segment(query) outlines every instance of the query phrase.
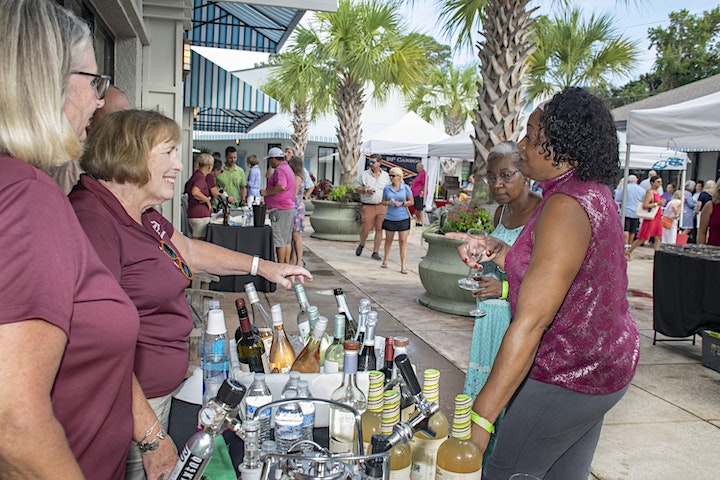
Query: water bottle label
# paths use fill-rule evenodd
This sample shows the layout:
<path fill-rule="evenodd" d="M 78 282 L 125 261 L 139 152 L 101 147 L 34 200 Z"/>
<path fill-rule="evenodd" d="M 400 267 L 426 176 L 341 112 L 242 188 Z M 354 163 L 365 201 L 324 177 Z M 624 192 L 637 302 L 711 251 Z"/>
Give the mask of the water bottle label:
<path fill-rule="evenodd" d="M 250 397 L 246 397 L 246 407 L 247 417 L 250 418 L 254 415 L 256 411 L 265 405 L 272 401 L 272 396 L 254 396 Z M 259 418 L 266 418 L 271 416 L 271 410 L 272 409 L 268 408 L 261 411 Z"/>
<path fill-rule="evenodd" d="M 292 441 L 299 440 L 302 436 L 302 421 L 296 424 L 295 422 L 286 424 L 282 423 L 278 423 L 276 418 L 275 435 L 276 441 L 279 439 Z"/>

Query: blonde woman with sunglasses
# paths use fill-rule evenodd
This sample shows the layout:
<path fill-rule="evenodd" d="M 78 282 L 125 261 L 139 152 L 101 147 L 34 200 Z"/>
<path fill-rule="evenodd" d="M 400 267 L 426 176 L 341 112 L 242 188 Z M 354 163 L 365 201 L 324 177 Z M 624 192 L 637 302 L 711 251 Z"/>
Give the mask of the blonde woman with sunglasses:
<path fill-rule="evenodd" d="M 102 260 L 132 300 L 140 315 L 140 328 L 135 356 L 135 373 L 142 389 L 156 413 L 161 428 L 167 429 L 172 394 L 184 379 L 188 366 L 188 339 L 193 323 L 184 292 L 195 271 L 224 275 L 255 274 L 289 288 L 295 276 L 310 278 L 310 274 L 303 268 L 266 261 L 185 236 L 153 207 L 173 198 L 183 167 L 178 155 L 180 129 L 176 122 L 155 111 L 128 110 L 109 114 L 92 130 L 79 164 L 85 172 L 69 198 L 82 225 Z M 128 478 L 144 478 L 143 459 L 152 453 L 148 446 L 155 438 L 152 432 L 150 438 L 133 445 L 128 460 Z"/>
<path fill-rule="evenodd" d="M 407 274 L 406 264 L 407 250 L 407 244 L 410 228 L 410 216 L 408 207 L 414 205 L 413 196 L 410 188 L 407 184 L 403 182 L 403 171 L 398 167 L 392 167 L 389 172 L 391 184 L 384 187 L 382 198 L 382 203 L 388 207 L 382 225 L 385 235 L 384 254 L 381 267 L 386 268 L 395 232 L 398 232 L 398 239 L 401 269 L 401 274 Z"/>

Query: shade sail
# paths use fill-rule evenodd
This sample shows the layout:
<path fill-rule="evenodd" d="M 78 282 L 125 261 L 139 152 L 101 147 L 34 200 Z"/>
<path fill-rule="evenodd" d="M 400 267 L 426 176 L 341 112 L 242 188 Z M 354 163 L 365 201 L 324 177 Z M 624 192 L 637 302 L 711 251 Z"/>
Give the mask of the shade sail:
<path fill-rule="evenodd" d="M 627 129 L 627 142 L 632 145 L 631 151 L 635 149 L 635 145 L 648 145 L 688 151 L 716 150 L 720 149 L 720 92 L 712 94 L 684 102 L 659 108 L 630 111 L 628 116 Z"/>

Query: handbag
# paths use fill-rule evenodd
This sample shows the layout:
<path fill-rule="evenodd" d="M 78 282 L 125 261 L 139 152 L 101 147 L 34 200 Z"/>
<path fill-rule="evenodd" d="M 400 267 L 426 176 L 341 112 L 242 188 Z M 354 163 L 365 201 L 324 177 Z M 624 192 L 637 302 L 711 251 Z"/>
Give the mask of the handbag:
<path fill-rule="evenodd" d="M 663 228 L 667 229 L 671 229 L 673 224 L 673 218 L 665 216 L 662 216 L 662 222 Z"/>
<path fill-rule="evenodd" d="M 650 220 L 654 219 L 659 209 L 659 205 L 656 206 L 650 209 L 643 208 L 643 202 L 639 202 L 636 211 L 636 215 L 640 218 L 646 220 Z"/>

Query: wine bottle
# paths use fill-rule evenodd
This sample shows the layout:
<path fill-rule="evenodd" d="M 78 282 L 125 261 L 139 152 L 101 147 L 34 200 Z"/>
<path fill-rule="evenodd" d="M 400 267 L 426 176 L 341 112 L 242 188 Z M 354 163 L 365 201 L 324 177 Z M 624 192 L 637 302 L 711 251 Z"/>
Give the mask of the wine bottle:
<path fill-rule="evenodd" d="M 283 327 L 282 312 L 280 304 L 271 305 L 271 310 L 273 322 L 273 335 L 270 352 L 269 367 L 271 373 L 287 373 L 295 360 L 295 352 L 289 340 L 286 335 Z"/>
<path fill-rule="evenodd" d="M 410 480 L 412 458 L 410 447 L 407 443 L 400 443 L 392 448 L 390 452 L 390 474 L 389 478 L 392 480 Z M 400 421 L 400 396 L 398 392 L 393 390 L 384 391 L 384 404 L 382 414 L 382 419 L 381 434 L 388 436 L 392 434 L 394 426 Z"/>
<path fill-rule="evenodd" d="M 414 402 L 415 402 L 413 395 L 408 391 L 397 368 L 397 365 L 393 365 L 393 379 L 398 381 L 398 390 L 401 395 L 401 422 L 408 422 L 414 415 L 416 411 Z M 407 351 L 409 344 L 409 340 L 407 337 L 399 336 L 394 338 L 393 342 L 394 356 L 396 358 L 400 355 L 407 355 Z"/>
<path fill-rule="evenodd" d="M 257 332 L 265 344 L 265 348 L 266 352 L 269 352 L 271 348 L 272 338 L 272 319 L 263 306 L 253 282 L 248 282 L 244 287 L 248 301 L 251 305 L 252 317 L 253 325 L 257 328 Z M 255 312 L 260 311 L 259 315 Z M 260 317 L 263 320 L 260 322 Z"/>
<path fill-rule="evenodd" d="M 239 329 L 241 334 L 239 340 L 237 340 L 237 350 L 240 369 L 244 372 L 269 373 L 268 357 L 266 353 L 264 344 L 258 335 L 253 335 L 247 309 L 243 300 L 239 299 L 242 302 L 238 309 L 238 315 L 240 318 L 240 325 Z"/>
<path fill-rule="evenodd" d="M 385 380 L 384 378 L 385 384 L 391 381 L 394 363 L 393 364 L 394 356 L 393 337 L 385 337 L 384 362 L 384 366 L 379 370 L 384 374 Z"/>
<path fill-rule="evenodd" d="M 329 325 L 329 321 L 326 317 L 320 316 L 316 306 L 309 306 L 308 309 L 308 314 L 311 334 L 317 322 L 320 318 L 324 318 L 326 323 Z M 324 332 L 321 339 L 320 350 L 320 363 L 321 367 L 324 367 L 326 352 L 332 342 L 328 334 Z M 304 339 L 305 344 L 310 341 L 311 335 Z"/>
<path fill-rule="evenodd" d="M 379 371 L 371 371 L 369 374 L 369 386 L 367 402 L 367 409 L 362 415 L 363 449 L 366 454 L 371 453 L 371 441 L 372 435 L 381 433 L 383 403 L 384 385 L 385 378 L 383 373 Z"/>
<path fill-rule="evenodd" d="M 371 310 L 371 304 L 370 300 L 366 298 L 362 298 L 359 303 L 358 329 L 355 340 L 359 341 L 362 345 L 364 342 L 364 337 L 366 326 L 367 315 Z"/>
<path fill-rule="evenodd" d="M 348 306 L 346 298 L 342 288 L 336 288 L 333 292 L 335 296 L 339 313 L 344 314 L 346 318 L 345 335 L 346 340 L 354 339 L 358 328 L 358 324 L 353 317 L 351 312 Z"/>
<path fill-rule="evenodd" d="M 371 311 L 367 318 L 365 340 L 358 361 L 358 371 L 366 371 L 375 370 L 377 367 L 377 362 L 374 345 L 375 341 L 375 330 L 377 322 L 377 312 Z"/>
<path fill-rule="evenodd" d="M 330 399 L 354 408 L 360 415 L 367 409 L 367 401 L 363 392 L 358 388 L 356 379 L 358 355 L 360 346 L 358 342 L 353 340 L 345 340 L 344 345 L 343 382 L 331 395 Z M 350 410 L 331 405 L 330 409 L 329 434 L 329 448 L 332 453 L 352 452 L 358 455 L 355 416 Z"/>
<path fill-rule="evenodd" d="M 298 283 L 294 285 L 294 289 L 299 306 L 299 310 L 296 319 L 300 338 L 305 339 L 310 333 L 310 328 L 308 315 L 307 311 L 309 304 L 303 284 Z"/>
<path fill-rule="evenodd" d="M 343 346 L 344 340 L 345 316 L 341 314 L 336 314 L 334 318 L 334 335 L 333 343 L 328 348 L 325 355 L 325 363 L 324 368 L 325 373 L 334 373 L 343 371 L 344 350 Z"/>
<path fill-rule="evenodd" d="M 443 480 L 461 478 L 471 480 L 481 480 L 482 454 L 478 448 L 471 439 L 471 424 L 470 415 L 472 400 L 468 395 L 462 395 L 455 396 L 455 411 L 451 437 L 445 440 L 438 449 L 437 456 L 436 479 Z"/>
<path fill-rule="evenodd" d="M 310 340 L 292 364 L 291 371 L 295 371 L 303 373 L 320 373 L 320 354 L 321 340 L 327 326 L 327 319 L 324 317 L 319 317 L 314 327 Z M 311 306 L 309 310 L 311 317 L 317 316 L 317 307 Z"/>
<path fill-rule="evenodd" d="M 434 480 L 437 460 L 437 452 L 440 446 L 448 437 L 449 429 L 448 419 L 442 411 L 438 410 L 428 421 L 428 425 L 436 434 L 434 438 L 430 437 L 425 432 L 416 432 L 410 444 L 412 455 L 412 467 L 411 480 Z M 424 373 L 423 395 L 430 402 L 439 403 L 439 383 L 440 371 L 433 369 L 427 369 Z"/>

